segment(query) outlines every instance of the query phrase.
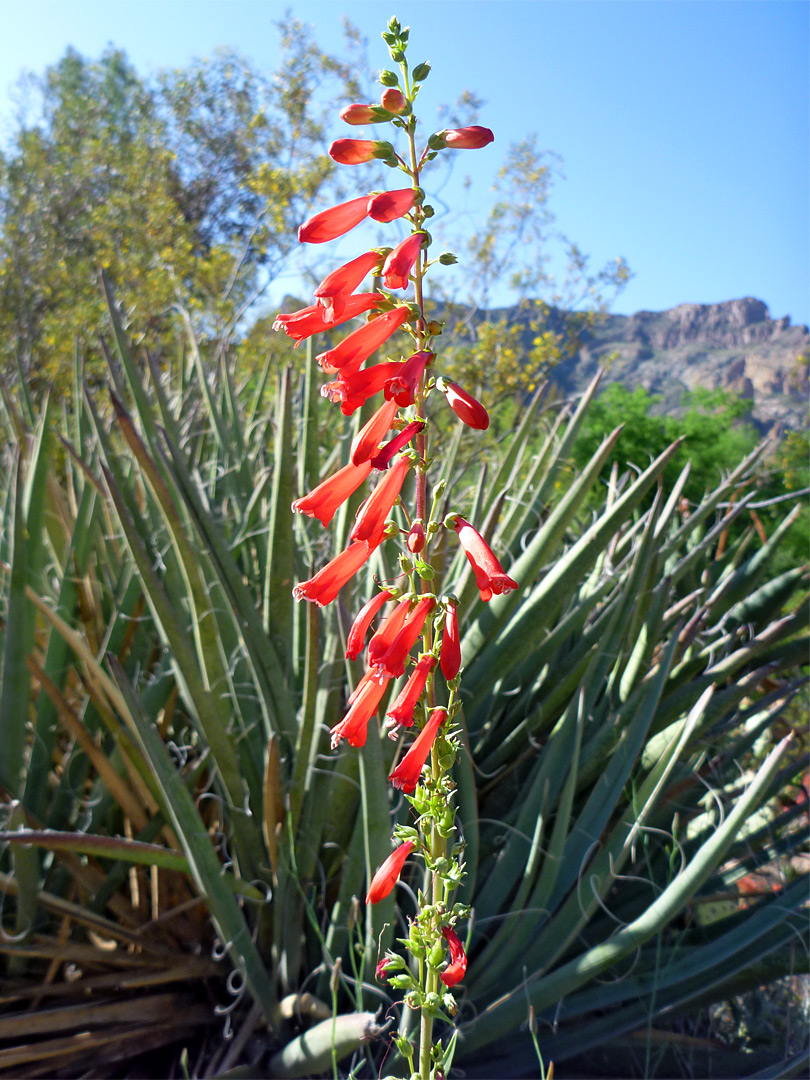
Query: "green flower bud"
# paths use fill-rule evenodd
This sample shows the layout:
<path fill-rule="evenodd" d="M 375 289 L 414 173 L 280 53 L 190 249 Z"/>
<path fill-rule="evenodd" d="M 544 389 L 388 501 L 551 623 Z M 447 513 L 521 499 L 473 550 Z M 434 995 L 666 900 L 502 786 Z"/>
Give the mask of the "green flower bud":
<path fill-rule="evenodd" d="M 439 261 L 441 265 L 452 265 L 458 262 L 457 256 L 451 252 L 443 252 L 439 257 Z"/>
<path fill-rule="evenodd" d="M 418 960 L 425 958 L 425 946 L 417 942 L 411 942 L 408 947 L 413 957 Z"/>
<path fill-rule="evenodd" d="M 399 1053 L 405 1057 L 410 1057 L 413 1055 L 414 1045 L 406 1036 L 395 1034 L 393 1040 Z"/>
<path fill-rule="evenodd" d="M 391 57 L 394 62 L 401 63 L 405 58 L 405 54 L 403 50 L 399 48 L 391 48 L 390 53 Z"/>
<path fill-rule="evenodd" d="M 423 82 L 428 76 L 431 69 L 430 64 L 424 62 L 417 65 L 412 72 L 412 77 L 415 82 Z"/>
<path fill-rule="evenodd" d="M 397 86 L 399 81 L 398 76 L 395 72 L 388 70 L 381 70 L 379 73 L 379 80 L 382 85 L 388 87 L 393 86 Z"/>
<path fill-rule="evenodd" d="M 434 208 L 428 204 L 424 204 L 421 209 L 424 217 L 430 219 L 435 213 Z"/>
<path fill-rule="evenodd" d="M 437 968 L 441 966 L 445 959 L 446 951 L 444 945 L 437 944 L 432 947 L 428 956 L 428 964 L 432 967 Z"/>
<path fill-rule="evenodd" d="M 438 762 L 441 769 L 446 772 L 450 770 L 455 760 L 455 754 L 451 749 L 438 754 Z"/>

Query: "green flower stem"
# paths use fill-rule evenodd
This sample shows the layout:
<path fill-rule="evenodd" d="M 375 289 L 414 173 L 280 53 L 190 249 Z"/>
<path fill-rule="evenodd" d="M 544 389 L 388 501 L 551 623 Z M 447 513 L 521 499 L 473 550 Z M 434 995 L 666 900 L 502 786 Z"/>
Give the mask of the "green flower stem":
<path fill-rule="evenodd" d="M 427 480 L 427 427 L 416 436 L 416 447 L 421 459 L 417 473 L 417 517 L 426 523 L 430 520 L 428 513 Z M 419 1080 L 430 1080 L 433 1037 L 433 1016 L 429 1009 L 422 1008 L 420 1022 L 419 1067 Z M 423 350 L 428 342 L 424 312 L 423 279 L 426 267 L 426 252 L 420 249 L 414 269 L 415 300 L 422 315 L 415 324 L 417 350 Z M 432 862 L 446 855 L 446 842 L 439 832 L 435 816 L 430 816 L 430 835 L 426 839 Z M 415 145 L 415 119 L 412 115 L 408 124 L 412 182 L 418 188 L 420 181 L 420 168 Z M 425 996 L 437 993 L 439 973 L 429 964 L 420 963 L 420 978 Z M 443 900 L 445 891 L 441 876 L 435 871 L 431 871 L 428 890 L 429 903 L 435 904 Z M 416 414 L 421 418 L 424 414 L 425 390 L 428 376 L 425 372 L 415 397 Z M 431 774 L 435 791 L 442 776 L 436 747 L 431 750 Z M 428 620 L 423 635 L 423 652 L 431 652 L 433 634 L 432 621 Z M 426 685 L 426 693 L 429 707 L 435 707 L 435 685 L 432 673 Z M 421 206 L 415 209 L 413 218 L 415 230 L 419 230 L 424 222 Z M 432 583 L 422 579 L 422 592 L 431 590 Z M 431 566 L 428 546 L 421 557 Z M 432 928 L 436 941 L 440 932 L 440 927 L 435 924 Z"/>

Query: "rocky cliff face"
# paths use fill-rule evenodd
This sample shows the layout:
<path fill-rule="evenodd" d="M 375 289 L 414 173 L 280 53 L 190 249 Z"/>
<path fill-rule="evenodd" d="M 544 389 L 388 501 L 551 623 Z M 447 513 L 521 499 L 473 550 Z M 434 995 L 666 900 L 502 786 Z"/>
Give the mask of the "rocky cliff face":
<path fill-rule="evenodd" d="M 765 429 L 780 420 L 793 427 L 806 426 L 810 391 L 810 333 L 805 326 L 791 326 L 789 317 L 772 319 L 765 303 L 750 297 L 711 305 L 683 304 L 663 312 L 640 311 L 630 316 L 607 315 L 585 336 L 578 354 L 555 369 L 551 376 L 568 393 L 582 388 L 598 366 L 608 364 L 607 381 L 618 381 L 631 388 L 640 385 L 652 393 L 662 395 L 665 410 L 677 408 L 684 390 L 699 387 L 726 389 L 753 400 L 753 418 Z"/>

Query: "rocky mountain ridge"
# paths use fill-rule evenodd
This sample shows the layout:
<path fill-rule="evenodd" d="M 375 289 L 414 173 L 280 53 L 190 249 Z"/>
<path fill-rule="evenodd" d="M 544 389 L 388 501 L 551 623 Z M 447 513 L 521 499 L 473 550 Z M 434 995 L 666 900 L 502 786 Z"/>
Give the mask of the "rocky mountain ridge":
<path fill-rule="evenodd" d="M 810 394 L 810 332 L 806 326 L 792 325 L 789 317 L 772 319 L 766 304 L 752 297 L 713 304 L 684 303 L 662 312 L 640 311 L 632 315 L 604 315 L 592 329 L 583 334 L 580 351 L 554 368 L 551 378 L 568 394 L 583 388 L 599 365 L 607 365 L 606 381 L 617 381 L 631 388 L 639 385 L 662 398 L 661 408 L 668 411 L 678 408 L 684 391 L 699 387 L 726 389 L 753 401 L 753 419 L 764 429 L 780 421 L 792 427 L 806 427 Z"/>

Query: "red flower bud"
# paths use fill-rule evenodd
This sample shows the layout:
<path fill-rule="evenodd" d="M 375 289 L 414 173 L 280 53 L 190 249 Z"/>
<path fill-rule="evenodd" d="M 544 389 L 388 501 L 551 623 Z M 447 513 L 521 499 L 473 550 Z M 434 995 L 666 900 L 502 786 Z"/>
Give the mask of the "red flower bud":
<path fill-rule="evenodd" d="M 406 289 L 408 285 L 408 278 L 414 266 L 421 247 L 423 235 L 420 231 L 412 234 L 402 241 L 390 252 L 382 266 L 382 272 L 385 286 L 390 289 Z"/>
<path fill-rule="evenodd" d="M 404 727 L 409 727 L 413 725 L 414 709 L 424 689 L 428 677 L 436 664 L 435 658 L 430 654 L 424 654 L 417 663 L 407 683 L 387 712 L 387 716 L 393 724 L 398 724 Z"/>
<path fill-rule="evenodd" d="M 470 126 L 457 129 L 448 129 L 441 133 L 447 146 L 458 149 L 475 149 L 483 147 L 494 141 L 494 134 L 490 129 L 482 126 Z"/>
<path fill-rule="evenodd" d="M 406 539 L 406 545 L 409 551 L 413 554 L 420 554 L 425 547 L 426 537 L 424 525 L 421 520 L 416 519 L 411 526 Z"/>
<path fill-rule="evenodd" d="M 483 405 L 455 382 L 444 377 L 440 377 L 437 381 L 437 388 L 446 395 L 447 401 L 451 408 L 466 425 L 479 430 L 486 430 L 489 425 L 489 416 Z"/>
<path fill-rule="evenodd" d="M 298 344 L 302 340 L 340 325 L 359 315 L 369 311 L 385 298 L 379 293 L 363 293 L 348 297 L 339 317 L 332 317 L 326 309 L 319 305 L 313 305 L 288 314 L 280 313 L 272 324 L 275 331 L 282 330 Z"/>
<path fill-rule="evenodd" d="M 419 781 L 422 769 L 426 762 L 440 726 L 446 718 L 448 712 L 443 708 L 433 710 L 427 722 L 399 764 L 388 777 L 394 787 L 410 795 L 414 791 Z"/>
<path fill-rule="evenodd" d="M 467 958 L 462 944 L 459 938 L 451 927 L 443 926 L 441 932 L 447 942 L 450 953 L 450 963 L 440 975 L 441 980 L 447 987 L 452 987 L 465 977 L 467 966 Z"/>
<path fill-rule="evenodd" d="M 316 289 L 314 294 L 318 305 L 323 311 L 325 319 L 337 320 L 343 313 L 349 297 L 370 271 L 376 267 L 380 257 L 376 251 L 369 251 L 337 269 L 327 276 Z M 334 320 L 331 325 L 335 325 Z"/>
<path fill-rule="evenodd" d="M 389 87 L 384 90 L 381 96 L 381 104 L 384 109 L 391 113 L 398 115 L 404 112 L 407 108 L 408 102 L 405 96 L 400 90 L 395 87 Z"/>
<path fill-rule="evenodd" d="M 368 201 L 368 215 L 377 222 L 386 223 L 402 217 L 413 208 L 416 194 L 413 188 L 407 188 L 388 192 L 383 192 L 370 197 Z"/>
<path fill-rule="evenodd" d="M 327 564 L 309 580 L 298 584 L 293 589 L 293 595 L 296 600 L 306 599 L 314 602 L 322 607 L 333 601 L 341 589 L 369 558 L 375 547 L 363 541 L 352 544 Z"/>
<path fill-rule="evenodd" d="M 393 598 L 390 592 L 385 590 L 378 593 L 366 603 L 356 617 L 350 629 L 347 639 L 346 657 L 352 660 L 356 659 L 364 645 L 365 637 L 371 623 L 386 602 Z"/>
<path fill-rule="evenodd" d="M 394 398 L 401 407 L 414 404 L 416 392 L 426 366 L 434 357 L 434 353 L 424 350 L 410 356 L 401 366 L 400 371 L 392 378 L 386 382 L 384 389 L 386 399 Z"/>
<path fill-rule="evenodd" d="M 328 153 L 337 163 L 347 165 L 355 165 L 368 162 L 376 158 L 386 158 L 392 156 L 393 148 L 390 142 L 373 140 L 337 139 L 330 145 Z"/>
<path fill-rule="evenodd" d="M 426 425 L 424 421 L 412 421 L 377 452 L 371 459 L 371 464 L 373 468 L 381 471 L 387 468 L 394 455 L 409 443 Z"/>
<path fill-rule="evenodd" d="M 343 108 L 340 113 L 340 119 L 352 126 L 357 126 L 377 122 L 383 118 L 376 115 L 372 106 L 361 104 L 351 104 Z"/>
<path fill-rule="evenodd" d="M 375 971 L 375 977 L 377 981 L 381 981 L 385 976 L 388 967 L 391 963 L 391 958 L 385 957 L 378 961 Z"/>
<path fill-rule="evenodd" d="M 464 519 L 457 515 L 454 526 L 461 544 L 473 569 L 481 600 L 486 602 L 490 600 L 493 594 L 503 594 L 518 588 L 518 583 L 506 574 L 489 546 L 480 534 Z"/>
<path fill-rule="evenodd" d="M 398 496 L 408 471 L 413 463 L 408 456 L 400 456 L 394 465 L 378 483 L 375 489 L 359 510 L 349 538 L 354 541 L 365 540 L 375 544 L 376 537 L 381 536 L 387 516 Z"/>
<path fill-rule="evenodd" d="M 457 609 L 457 604 L 448 602 L 440 653 L 440 664 L 443 675 L 447 681 L 454 679 L 460 670 L 461 662 L 461 651 Z"/>
<path fill-rule="evenodd" d="M 324 371 L 331 373 L 340 372 L 345 377 L 355 374 L 367 358 L 387 340 L 408 320 L 410 313 L 408 308 L 403 305 L 381 315 L 349 334 L 335 347 L 317 356 L 318 363 Z"/>
<path fill-rule="evenodd" d="M 376 454 L 382 439 L 392 426 L 398 407 L 397 402 L 393 399 L 385 402 L 377 411 L 354 438 L 351 448 L 351 460 L 356 466 L 368 460 Z"/>
<path fill-rule="evenodd" d="M 414 848 L 414 841 L 407 841 L 402 844 L 386 859 L 373 876 L 366 899 L 366 904 L 375 904 L 387 897 L 393 889 L 399 878 L 405 862 Z"/>
<path fill-rule="evenodd" d="M 306 495 L 292 503 L 292 510 L 319 519 L 324 526 L 328 526 L 335 512 L 367 478 L 371 470 L 371 461 L 357 466 L 351 463 L 318 485 Z"/>
<path fill-rule="evenodd" d="M 362 221 L 368 214 L 369 196 L 364 196 L 343 203 L 316 214 L 298 228 L 298 238 L 300 243 L 324 243 L 345 234 Z"/>
<path fill-rule="evenodd" d="M 385 691 L 388 680 L 381 683 L 373 677 L 371 672 L 367 672 L 358 685 L 348 710 L 343 720 L 331 729 L 331 745 L 334 750 L 345 737 L 351 746 L 358 747 L 365 745 L 367 733 L 367 725 L 374 714 Z"/>

